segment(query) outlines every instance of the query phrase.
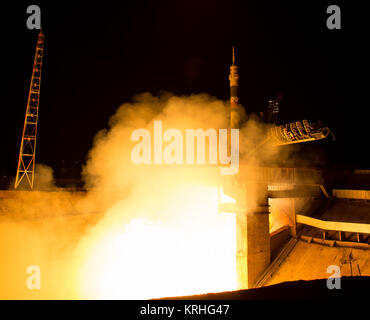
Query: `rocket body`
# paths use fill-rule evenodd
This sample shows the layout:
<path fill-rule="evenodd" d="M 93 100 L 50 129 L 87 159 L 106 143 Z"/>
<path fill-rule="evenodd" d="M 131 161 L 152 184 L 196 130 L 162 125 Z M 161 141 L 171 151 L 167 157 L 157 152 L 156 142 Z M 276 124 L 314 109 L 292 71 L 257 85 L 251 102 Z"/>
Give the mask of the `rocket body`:
<path fill-rule="evenodd" d="M 230 67 L 229 82 L 230 80 L 230 128 L 234 129 L 239 128 L 240 120 L 239 107 L 238 86 L 239 78 L 237 65 L 235 63 L 235 50 L 233 46 L 232 64 Z"/>

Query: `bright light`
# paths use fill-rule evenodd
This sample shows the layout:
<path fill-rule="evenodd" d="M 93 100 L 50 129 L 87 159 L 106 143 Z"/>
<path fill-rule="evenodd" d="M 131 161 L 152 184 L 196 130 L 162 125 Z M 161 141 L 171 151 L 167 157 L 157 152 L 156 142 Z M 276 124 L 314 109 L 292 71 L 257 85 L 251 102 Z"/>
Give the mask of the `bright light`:
<path fill-rule="evenodd" d="M 221 203 L 236 203 L 236 200 L 233 198 L 225 194 L 224 193 L 222 186 L 220 189 L 220 197 Z"/>
<path fill-rule="evenodd" d="M 148 219 L 134 218 L 127 224 L 118 225 L 112 224 L 104 225 L 104 230 L 99 230 L 99 236 L 92 237 L 85 241 L 79 250 L 83 262 L 79 274 L 80 283 L 79 288 L 80 298 L 93 299 L 141 299 L 225 291 L 236 289 L 235 240 L 235 215 L 223 214 L 217 214 L 218 192 L 216 187 L 204 186 L 187 184 L 178 186 L 177 190 L 173 190 L 166 206 L 167 215 L 173 217 L 165 221 Z"/>

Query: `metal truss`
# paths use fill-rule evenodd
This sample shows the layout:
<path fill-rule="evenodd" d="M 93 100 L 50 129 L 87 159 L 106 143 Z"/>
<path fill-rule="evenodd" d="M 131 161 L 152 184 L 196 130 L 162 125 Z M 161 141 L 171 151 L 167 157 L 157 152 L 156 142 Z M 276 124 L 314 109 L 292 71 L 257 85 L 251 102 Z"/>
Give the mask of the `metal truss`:
<path fill-rule="evenodd" d="M 40 29 L 37 42 L 32 74 L 26 110 L 24 125 L 23 130 L 20 150 L 15 183 L 15 189 L 19 188 L 21 182 L 33 190 L 36 147 L 37 127 L 38 117 L 39 99 L 40 95 L 41 73 L 43 52 L 44 40 L 44 34 Z"/>

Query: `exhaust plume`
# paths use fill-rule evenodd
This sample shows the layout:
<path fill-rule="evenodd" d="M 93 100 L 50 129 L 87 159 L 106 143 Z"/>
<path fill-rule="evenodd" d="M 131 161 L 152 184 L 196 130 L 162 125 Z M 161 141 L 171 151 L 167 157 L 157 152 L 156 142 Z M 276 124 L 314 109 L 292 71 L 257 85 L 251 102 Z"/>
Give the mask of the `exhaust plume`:
<path fill-rule="evenodd" d="M 109 128 L 97 133 L 83 169 L 83 178 L 88 191 L 84 194 L 61 191 L 54 186 L 50 167 L 40 166 L 36 179 L 47 192 L 17 192 L 1 201 L 0 232 L 1 241 L 0 256 L 5 258 L 0 262 L 0 298 L 23 299 L 138 299 L 232 290 L 236 288 L 235 248 L 235 216 L 228 214 L 218 214 L 220 172 L 218 166 L 194 165 L 135 165 L 131 160 L 131 151 L 135 144 L 130 138 L 133 131 L 139 128 L 153 130 L 153 121 L 160 120 L 163 124 L 163 130 L 174 128 L 184 131 L 188 129 L 228 128 L 229 104 L 205 94 L 178 97 L 167 93 L 157 97 L 145 92 L 135 97 L 132 103 L 123 103 L 109 121 Z M 265 138 L 266 126 L 256 117 L 250 115 L 248 120 L 240 130 L 240 161 L 256 165 L 285 156 L 273 147 L 267 147 L 251 156 L 249 152 Z M 41 290 L 28 290 L 25 286 L 27 276 L 26 271 L 28 265 L 39 265 L 42 275 Z"/>

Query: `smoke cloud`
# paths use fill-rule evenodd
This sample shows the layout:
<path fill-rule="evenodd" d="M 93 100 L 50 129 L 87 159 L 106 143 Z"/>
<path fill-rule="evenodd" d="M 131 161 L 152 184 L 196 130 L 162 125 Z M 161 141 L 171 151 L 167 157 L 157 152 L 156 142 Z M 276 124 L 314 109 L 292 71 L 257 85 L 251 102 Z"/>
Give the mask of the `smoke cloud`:
<path fill-rule="evenodd" d="M 97 133 L 82 173 L 87 193 L 64 192 L 54 186 L 51 168 L 41 165 L 37 167 L 35 180 L 38 192 L 9 192 L 0 198 L 0 257 L 0 298 L 42 299 L 109 298 L 146 298 L 235 289 L 233 274 L 235 255 L 234 221 L 232 216 L 225 216 L 217 213 L 218 191 L 221 181 L 218 166 L 160 165 L 135 165 L 131 160 L 131 151 L 137 142 L 131 141 L 131 134 L 135 129 L 142 128 L 153 131 L 153 120 L 162 120 L 164 130 L 169 129 L 228 128 L 229 104 L 206 94 L 200 94 L 180 97 L 167 93 L 157 97 L 149 93 L 144 93 L 135 97 L 132 102 L 123 104 L 110 119 L 108 128 Z M 257 165 L 288 157 L 277 148 L 266 145 L 255 153 L 250 152 L 264 141 L 267 127 L 256 116 L 251 115 L 240 130 L 240 162 Z M 42 274 L 42 289 L 38 291 L 25 288 L 27 265 L 39 264 Z"/>

